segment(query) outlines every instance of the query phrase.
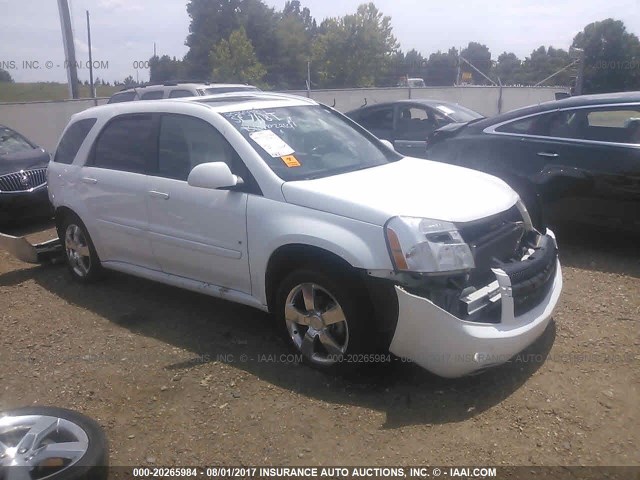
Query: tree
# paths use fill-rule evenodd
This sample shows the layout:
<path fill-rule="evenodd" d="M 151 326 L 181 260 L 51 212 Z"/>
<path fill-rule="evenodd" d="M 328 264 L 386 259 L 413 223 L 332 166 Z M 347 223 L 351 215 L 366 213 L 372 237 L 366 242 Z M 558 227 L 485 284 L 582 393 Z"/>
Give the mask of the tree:
<path fill-rule="evenodd" d="M 578 33 L 574 38 L 572 47 L 584 50 L 585 73 L 583 85 L 583 93 L 594 93 L 630 90 L 636 90 L 640 88 L 640 43 L 637 36 L 628 32 L 623 22 L 609 18 L 605 20 L 587 25 L 582 32 Z"/>
<path fill-rule="evenodd" d="M 521 79 L 524 84 L 534 85 L 540 82 L 546 78 L 571 64 L 573 60 L 567 51 L 550 47 L 546 48 L 542 46 L 533 51 L 530 56 L 526 58 L 522 64 Z M 544 83 L 547 85 L 569 85 L 571 81 L 571 77 L 575 75 L 575 69 L 568 69 L 559 73 Z"/>
<path fill-rule="evenodd" d="M 320 85 L 327 87 L 371 87 L 383 81 L 388 74 L 394 54 L 398 48 L 398 44 L 392 33 L 391 18 L 382 14 L 373 3 L 359 5 L 356 13 L 339 18 L 331 18 L 324 21 L 319 28 L 319 33 L 313 48 L 313 61 L 317 68 Z"/>
<path fill-rule="evenodd" d="M 498 78 L 503 85 L 513 85 L 519 83 L 521 80 L 521 75 L 522 61 L 512 52 L 504 52 L 499 55 L 498 59 L 493 71 L 493 77 Z"/>
<path fill-rule="evenodd" d="M 9 72 L 3 69 L 0 69 L 0 82 L 14 83 L 13 82 L 14 80 L 13 79 Z"/>
<path fill-rule="evenodd" d="M 425 83 L 431 86 L 451 86 L 455 84 L 456 80 L 458 64 L 458 51 L 454 48 L 445 53 L 440 51 L 431 54 L 428 59 L 426 72 Z"/>
<path fill-rule="evenodd" d="M 191 18 L 190 31 L 185 43 L 190 48 L 185 58 L 187 73 L 191 76 L 204 79 L 210 74 L 212 67 L 210 53 L 213 47 L 221 41 L 229 38 L 231 33 L 243 26 L 255 49 L 258 60 L 269 65 L 274 65 L 277 52 L 274 48 L 277 19 L 274 9 L 267 6 L 260 0 L 190 0 L 187 5 L 187 12 Z"/>
<path fill-rule="evenodd" d="M 483 73 L 488 76 L 490 72 L 492 64 L 491 61 L 491 54 L 487 46 L 476 42 L 469 42 L 468 46 L 461 51 L 461 56 Z M 483 85 L 489 83 L 488 80 L 466 63 L 464 61 L 461 65 L 461 72 L 470 72 L 475 85 Z"/>
<path fill-rule="evenodd" d="M 293 0 L 286 3 L 276 29 L 276 41 L 275 48 L 277 55 L 274 64 L 269 67 L 269 83 L 281 89 L 298 89 L 305 88 L 307 76 L 307 63 L 311 58 L 311 46 L 317 30 L 317 25 L 308 8 L 301 8 L 299 0 Z"/>
<path fill-rule="evenodd" d="M 173 81 L 185 78 L 184 69 L 184 65 L 182 61 L 176 59 L 176 57 L 171 58 L 167 55 L 163 55 L 162 57 L 154 56 L 149 60 L 150 74 L 150 82 L 156 83 L 160 83 L 174 80 Z"/>
<path fill-rule="evenodd" d="M 123 86 L 126 88 L 131 88 L 137 86 L 138 86 L 137 83 L 134 78 L 130 75 L 126 77 L 123 82 Z M 104 85 L 104 81 L 101 82 L 103 82 L 102 85 Z"/>
<path fill-rule="evenodd" d="M 267 72 L 263 65 L 258 61 L 252 44 L 242 26 L 237 30 L 232 32 L 228 40 L 221 40 L 213 49 L 211 53 L 211 59 L 214 66 L 212 71 L 215 81 L 226 82 L 260 84 Z"/>

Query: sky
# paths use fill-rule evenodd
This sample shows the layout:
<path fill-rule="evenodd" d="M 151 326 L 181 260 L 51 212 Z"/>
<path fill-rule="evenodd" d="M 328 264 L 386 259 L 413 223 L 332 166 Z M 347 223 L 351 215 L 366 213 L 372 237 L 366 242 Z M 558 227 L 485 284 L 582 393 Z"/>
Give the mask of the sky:
<path fill-rule="evenodd" d="M 374 0 L 375 5 L 386 15 L 391 16 L 394 33 L 405 52 L 414 48 L 426 56 L 436 51 L 466 46 L 470 40 L 488 45 L 494 59 L 504 51 L 511 51 L 523 59 L 541 45 L 567 49 L 577 33 L 590 23 L 610 17 L 624 21 L 628 31 L 640 36 L 640 0 L 515 0 L 495 2 L 488 0 Z M 89 79 L 86 10 L 90 11 L 94 76 L 110 81 L 122 81 L 128 74 L 141 81 L 148 80 L 148 59 L 152 56 L 155 41 L 158 54 L 182 58 L 188 50 L 184 44 L 189 28 L 189 18 L 186 12 L 186 0 L 69 0 L 78 62 L 81 67 L 77 72 L 81 80 Z M 0 67 L 9 71 L 16 82 L 50 81 L 66 82 L 66 73 L 57 0 L 0 0 Z M 313 16 L 320 22 L 323 18 L 353 13 L 363 0 L 302 0 L 302 5 L 309 7 Z M 264 0 L 267 4 L 281 11 L 286 0 Z"/>

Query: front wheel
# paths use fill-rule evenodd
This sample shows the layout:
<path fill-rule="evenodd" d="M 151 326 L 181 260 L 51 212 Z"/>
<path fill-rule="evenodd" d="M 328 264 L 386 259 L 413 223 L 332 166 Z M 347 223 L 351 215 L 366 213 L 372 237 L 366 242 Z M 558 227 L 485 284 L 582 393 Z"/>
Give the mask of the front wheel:
<path fill-rule="evenodd" d="M 353 358 L 353 354 L 374 351 L 375 327 L 371 304 L 365 289 L 356 278 L 350 275 L 339 276 L 334 274 L 304 269 L 292 272 L 281 283 L 277 293 L 275 313 L 283 333 L 296 351 L 302 355 L 305 361 L 316 367 L 322 368 L 341 367 L 344 371 Z"/>

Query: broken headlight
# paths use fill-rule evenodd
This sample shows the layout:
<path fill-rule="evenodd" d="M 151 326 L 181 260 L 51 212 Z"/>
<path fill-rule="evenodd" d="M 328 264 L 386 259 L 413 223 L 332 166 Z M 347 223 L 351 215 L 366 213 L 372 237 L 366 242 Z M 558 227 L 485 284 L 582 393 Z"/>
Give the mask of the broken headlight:
<path fill-rule="evenodd" d="M 456 227 L 453 223 L 423 218 L 409 217 L 394 217 L 385 224 L 385 234 L 390 254 L 394 267 L 398 271 L 404 271 L 420 273 L 433 273 L 450 272 L 470 270 L 475 266 L 473 256 L 469 246 L 465 243 Z"/>

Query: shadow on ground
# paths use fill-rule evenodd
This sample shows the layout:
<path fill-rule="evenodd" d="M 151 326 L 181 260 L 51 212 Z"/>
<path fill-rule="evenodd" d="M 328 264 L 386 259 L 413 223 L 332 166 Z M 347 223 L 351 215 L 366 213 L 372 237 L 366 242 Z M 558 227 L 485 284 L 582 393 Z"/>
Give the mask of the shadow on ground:
<path fill-rule="evenodd" d="M 591 228 L 579 225 L 568 225 L 554 230 L 558 241 L 561 263 L 565 266 L 598 272 L 619 274 L 640 278 L 640 235 L 608 230 Z"/>
<path fill-rule="evenodd" d="M 539 340 L 516 359 L 500 367 L 492 369 L 480 375 L 453 380 L 439 378 L 412 364 L 399 361 L 364 368 L 345 376 L 333 376 L 310 368 L 289 363 L 257 361 L 260 355 L 271 355 L 276 357 L 290 352 L 286 343 L 277 336 L 270 317 L 266 314 L 244 306 L 121 274 L 111 273 L 100 283 L 88 286 L 79 285 L 71 280 L 63 266 L 40 266 L 0 274 L 0 287 L 13 286 L 32 280 L 67 302 L 92 311 L 111 322 L 136 334 L 154 338 L 193 353 L 193 360 L 165 365 L 165 369 L 186 373 L 192 367 L 231 354 L 237 360 L 244 354 L 249 360 L 243 362 L 235 361 L 232 365 L 274 385 L 331 403 L 362 406 L 386 413 L 385 429 L 414 424 L 438 424 L 463 421 L 496 405 L 516 391 L 544 362 L 555 340 L 555 326 L 553 322 Z"/>

